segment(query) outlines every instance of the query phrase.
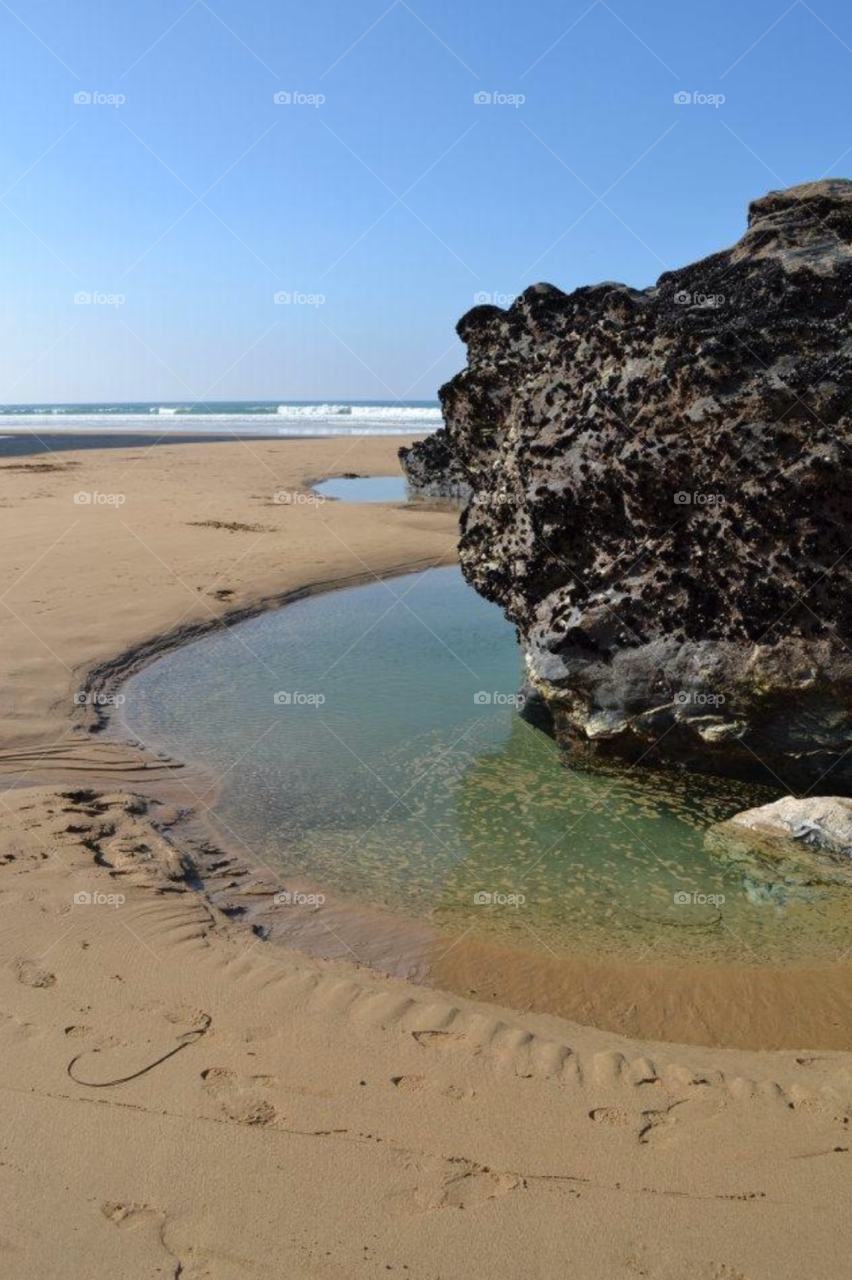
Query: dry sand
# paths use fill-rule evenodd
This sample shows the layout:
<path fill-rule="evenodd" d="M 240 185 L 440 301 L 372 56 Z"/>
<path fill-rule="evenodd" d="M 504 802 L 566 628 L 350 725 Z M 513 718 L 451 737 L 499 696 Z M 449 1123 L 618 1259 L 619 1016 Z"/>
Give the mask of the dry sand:
<path fill-rule="evenodd" d="M 0 1270 L 11 1277 L 238 1279 L 248 1276 L 333 1280 L 394 1275 L 416 1280 L 577 1276 L 582 1280 L 815 1280 L 852 1274 L 848 1215 L 852 1054 L 802 1048 L 773 1052 L 649 1043 L 542 1014 L 512 1012 L 403 982 L 345 961 L 315 959 L 263 941 L 188 886 L 179 841 L 166 839 L 176 774 L 132 747 L 91 735 L 71 698 L 90 670 L 129 649 L 308 587 L 451 559 L 456 521 L 446 513 L 387 507 L 274 505 L 275 490 L 299 491 L 325 471 L 387 472 L 398 440 L 222 443 L 0 460 L 0 554 L 2 558 L 0 767 L 7 787 L 0 795 L 0 1099 L 2 1103 Z M 73 503 L 77 491 L 125 494 L 123 506 Z M 122 904 L 74 902 L 79 893 L 124 896 Z M 264 527 L 256 532 L 215 527 L 231 523 Z"/>

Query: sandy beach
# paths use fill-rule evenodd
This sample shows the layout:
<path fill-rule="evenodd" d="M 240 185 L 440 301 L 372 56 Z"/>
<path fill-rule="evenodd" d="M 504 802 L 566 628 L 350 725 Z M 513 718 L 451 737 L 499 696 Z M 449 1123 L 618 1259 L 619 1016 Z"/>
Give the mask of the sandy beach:
<path fill-rule="evenodd" d="M 686 1044 L 673 1042 L 665 1002 L 684 1008 L 685 989 L 669 991 L 653 969 L 633 978 L 659 1013 L 659 1040 L 619 1034 L 636 1023 L 635 997 L 622 972 L 569 974 L 564 1001 L 577 1020 L 511 1008 L 513 985 L 507 969 L 488 1003 L 463 996 L 448 956 L 442 981 L 417 986 L 343 958 L 323 959 L 263 939 L 196 889 L 178 818 L 194 794 L 210 804 L 216 791 L 185 762 L 160 759 L 114 732 L 91 733 L 98 712 L 73 697 L 213 627 L 316 591 L 455 560 L 456 516 L 432 507 L 311 503 L 310 484 L 325 475 L 394 473 L 400 438 L 355 440 L 234 441 L 0 458 L 0 555 L 2 559 L 0 773 L 0 846 L 2 1102 L 3 1270 L 16 1277 L 325 1278 L 404 1276 L 412 1280 L 575 1276 L 590 1280 L 785 1280 L 849 1274 L 848 1165 L 852 1087 L 846 972 L 804 974 L 793 988 L 740 979 L 737 1045 L 781 1043 L 777 1049 L 731 1048 L 703 1026 L 712 977 Z"/>

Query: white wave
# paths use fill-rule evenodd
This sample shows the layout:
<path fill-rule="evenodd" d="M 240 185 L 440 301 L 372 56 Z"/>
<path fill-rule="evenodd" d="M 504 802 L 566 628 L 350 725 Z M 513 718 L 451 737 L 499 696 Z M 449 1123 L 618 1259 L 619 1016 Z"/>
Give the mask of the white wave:
<path fill-rule="evenodd" d="M 303 405 L 278 405 L 276 412 L 280 415 L 303 417 L 351 415 L 353 409 L 351 405 L 343 404 Z"/>
<path fill-rule="evenodd" d="M 436 429 L 434 423 L 417 425 L 411 423 L 382 426 L 374 424 L 357 424 L 342 426 L 325 423 L 310 426 L 310 431 L 304 428 L 300 429 L 294 426 L 289 428 L 279 428 L 277 434 L 282 437 L 296 438 L 307 435 L 314 436 L 395 436 L 425 433 L 430 433 Z"/>
<path fill-rule="evenodd" d="M 57 433 L 119 434 L 133 431 L 161 435 L 216 435 L 235 434 L 268 436 L 345 435 L 359 434 L 372 435 L 411 434 L 435 430 L 442 422 L 441 410 L 436 406 L 329 404 L 271 406 L 263 412 L 242 410 L 214 413 L 190 412 L 187 406 L 141 406 L 133 411 L 105 412 L 105 406 L 87 406 L 85 411 L 45 406 L 37 411 L 2 412 L 3 430 L 39 430 Z M 165 419 L 155 423 L 153 417 Z"/>
<path fill-rule="evenodd" d="M 394 421 L 441 422 L 442 415 L 439 407 L 421 407 L 402 405 L 397 406 L 346 404 L 327 404 L 325 405 L 279 405 L 276 411 L 279 415 L 298 418 L 335 418 L 341 416 L 356 418 L 360 421 Z"/>

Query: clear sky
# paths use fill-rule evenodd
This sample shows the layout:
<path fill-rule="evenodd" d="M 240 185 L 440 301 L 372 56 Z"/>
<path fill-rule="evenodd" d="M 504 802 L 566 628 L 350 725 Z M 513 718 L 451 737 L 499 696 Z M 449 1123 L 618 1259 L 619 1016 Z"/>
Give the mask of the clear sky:
<path fill-rule="evenodd" d="M 86 0 L 0 0 L 2 151 L 1 193 L 0 402 L 168 399 L 427 399 L 465 360 L 453 326 L 479 293 L 512 295 L 541 279 L 566 289 L 609 278 L 645 287 L 663 271 L 722 247 L 742 233 L 747 200 L 773 188 L 823 176 L 852 174 L 852 8 L 839 0 L 706 0 L 514 0 L 194 0 L 146 0 L 139 4 Z M 121 303 L 75 304 L 80 292 L 124 296 Z M 325 296 L 321 304 L 273 301 L 281 293 Z M 725 96 L 724 103 L 674 101 L 677 93 Z M 320 105 L 294 100 L 296 94 L 326 98 Z"/>

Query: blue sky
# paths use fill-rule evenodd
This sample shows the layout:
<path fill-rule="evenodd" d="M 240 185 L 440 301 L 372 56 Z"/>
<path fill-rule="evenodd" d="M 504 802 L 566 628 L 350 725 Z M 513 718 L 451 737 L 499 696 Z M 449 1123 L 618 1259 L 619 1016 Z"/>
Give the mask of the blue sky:
<path fill-rule="evenodd" d="M 831 174 L 852 175 L 848 88 L 852 74 L 852 9 L 836 0 L 726 2 L 501 0 L 316 0 L 273 4 L 266 0 L 149 0 L 135 7 L 93 0 L 13 0 L 0 6 L 2 153 L 0 348 L 0 402 L 144 399 L 432 399 L 439 384 L 465 363 L 453 326 L 478 293 L 512 295 L 540 279 L 567 289 L 607 278 L 647 286 L 663 271 L 724 246 L 742 233 L 747 201 L 769 189 Z M 124 297 L 122 304 L 74 304 L 79 291 Z M 678 92 L 725 96 L 723 104 L 674 102 Z M 325 297 L 322 304 L 273 302 L 281 292 Z M 124 95 L 124 103 L 74 102 L 79 94 Z M 273 101 L 281 93 L 324 96 L 324 103 Z M 522 105 L 494 101 L 494 95 L 525 95 Z"/>

